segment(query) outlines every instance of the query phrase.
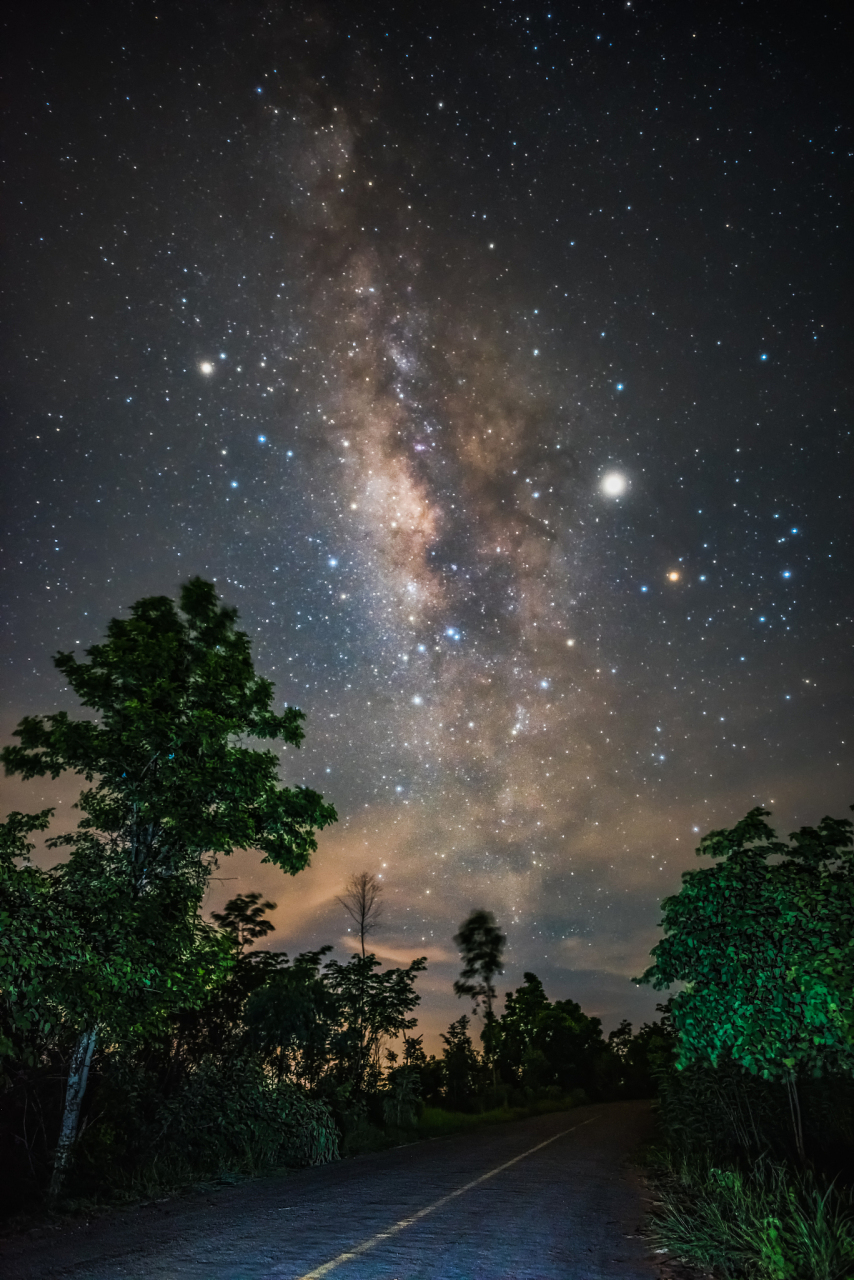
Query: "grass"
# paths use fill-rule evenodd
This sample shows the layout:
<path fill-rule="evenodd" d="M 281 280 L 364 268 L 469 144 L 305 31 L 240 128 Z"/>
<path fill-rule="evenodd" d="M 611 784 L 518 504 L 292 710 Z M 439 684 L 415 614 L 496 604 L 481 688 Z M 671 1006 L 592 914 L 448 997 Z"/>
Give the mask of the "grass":
<path fill-rule="evenodd" d="M 564 1099 L 538 1101 L 523 1107 L 503 1107 L 479 1113 L 469 1113 L 450 1111 L 435 1107 L 425 1107 L 418 1124 L 417 1132 L 419 1138 L 433 1138 L 466 1132 L 473 1132 L 487 1126 L 505 1123 L 547 1113 L 567 1111 L 580 1104 L 579 1097 L 571 1095 Z"/>
<path fill-rule="evenodd" d="M 747 1168 L 719 1168 L 695 1159 L 676 1164 L 661 1154 L 653 1163 L 658 1206 L 653 1216 L 652 1232 L 656 1245 L 676 1257 L 699 1266 L 714 1267 L 722 1277 L 752 1280 L 854 1280 L 854 1192 L 820 1180 L 809 1170 L 797 1171 L 762 1158 Z"/>

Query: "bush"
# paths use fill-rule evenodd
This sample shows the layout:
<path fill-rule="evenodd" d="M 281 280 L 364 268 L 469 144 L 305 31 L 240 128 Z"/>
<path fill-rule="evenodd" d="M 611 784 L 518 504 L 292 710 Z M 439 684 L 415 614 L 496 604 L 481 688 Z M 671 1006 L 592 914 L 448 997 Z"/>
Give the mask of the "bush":
<path fill-rule="evenodd" d="M 99 1090 L 102 1113 L 86 1130 L 78 1146 L 71 1192 L 85 1191 L 89 1183 L 117 1192 L 146 1193 L 213 1177 L 255 1174 L 281 1165 L 304 1166 L 338 1159 L 338 1133 L 330 1108 L 293 1085 L 275 1080 L 252 1058 L 223 1065 L 208 1060 L 189 1070 L 176 1090 L 165 1096 L 157 1079 L 138 1069 L 112 1064 Z"/>

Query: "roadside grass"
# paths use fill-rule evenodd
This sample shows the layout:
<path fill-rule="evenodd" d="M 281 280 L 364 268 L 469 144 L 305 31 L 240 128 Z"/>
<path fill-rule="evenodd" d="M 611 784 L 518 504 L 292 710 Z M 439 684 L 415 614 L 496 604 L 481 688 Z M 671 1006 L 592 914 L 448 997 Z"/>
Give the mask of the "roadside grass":
<path fill-rule="evenodd" d="M 466 1132 L 473 1132 L 484 1127 L 533 1117 L 539 1115 L 570 1110 L 588 1101 L 580 1090 L 561 1099 L 551 1099 L 536 1101 L 521 1107 L 501 1107 L 479 1113 L 471 1113 L 451 1111 L 436 1107 L 425 1107 L 418 1122 L 417 1134 L 420 1139 L 433 1138 Z"/>
<path fill-rule="evenodd" d="M 567 1111 L 590 1101 L 581 1089 L 556 1098 L 535 1099 L 522 1106 L 503 1106 L 480 1112 L 461 1112 L 433 1106 L 424 1106 L 415 1124 L 404 1127 L 371 1123 L 366 1117 L 359 1117 L 353 1126 L 348 1126 L 342 1137 L 340 1154 L 344 1158 L 372 1153 L 415 1142 L 464 1133 L 473 1133 L 486 1127 L 531 1118 L 538 1115 Z"/>
<path fill-rule="evenodd" d="M 720 1168 L 695 1157 L 676 1159 L 660 1149 L 646 1155 L 657 1203 L 652 1215 L 650 1234 L 657 1248 L 682 1261 L 710 1268 L 728 1280 L 743 1277 L 753 1280 L 854 1280 L 854 1191 L 817 1178 L 810 1170 L 797 1171 L 762 1157 L 746 1168 Z"/>

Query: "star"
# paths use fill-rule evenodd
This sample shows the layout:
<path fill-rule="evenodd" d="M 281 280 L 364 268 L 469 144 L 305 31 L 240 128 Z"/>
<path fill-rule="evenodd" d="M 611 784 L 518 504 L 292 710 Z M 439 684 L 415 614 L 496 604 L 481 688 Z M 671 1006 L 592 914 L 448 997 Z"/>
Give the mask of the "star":
<path fill-rule="evenodd" d="M 603 476 L 600 482 L 600 487 L 603 493 L 610 497 L 616 497 L 620 496 L 626 492 L 628 487 L 628 482 L 626 477 L 622 473 L 615 471 L 610 471 Z"/>

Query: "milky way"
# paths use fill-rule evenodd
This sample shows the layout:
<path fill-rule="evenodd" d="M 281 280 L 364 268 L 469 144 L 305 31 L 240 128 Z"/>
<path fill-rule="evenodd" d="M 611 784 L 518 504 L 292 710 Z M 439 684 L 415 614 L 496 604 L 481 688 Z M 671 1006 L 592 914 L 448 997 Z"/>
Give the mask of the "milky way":
<path fill-rule="evenodd" d="M 210 903 L 256 886 L 277 900 L 275 946 L 349 945 L 336 895 L 354 869 L 383 875 L 388 907 L 377 947 L 387 961 L 429 955 L 421 986 L 428 1032 L 455 1014 L 453 932 L 471 906 L 491 908 L 509 935 L 508 984 L 533 968 L 555 997 L 573 996 L 608 1022 L 651 1014 L 655 998 L 631 984 L 656 936 L 657 904 L 692 863 L 697 834 L 767 802 L 785 828 L 845 810 L 850 790 L 850 520 L 843 469 L 850 464 L 850 408 L 844 393 L 841 68 L 827 58 L 832 18 L 807 38 L 777 15 L 686 14 L 682 5 L 526 12 L 511 4 L 414 18 L 389 6 L 355 17 L 355 7 L 192 7 L 123 15 L 95 7 L 57 33 L 20 29 L 12 127 L 11 341 L 7 343 L 7 598 L 5 732 L 20 715 L 69 704 L 48 659 L 56 647 L 86 647 L 130 601 L 202 573 L 236 606 L 280 697 L 308 711 L 306 746 L 285 758 L 285 777 L 320 787 L 341 812 L 308 872 L 289 882 L 247 855 L 223 863 Z M 10 804 L 33 808 L 49 793 L 6 785 Z"/>

